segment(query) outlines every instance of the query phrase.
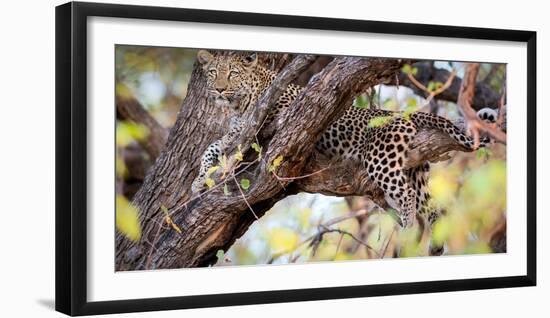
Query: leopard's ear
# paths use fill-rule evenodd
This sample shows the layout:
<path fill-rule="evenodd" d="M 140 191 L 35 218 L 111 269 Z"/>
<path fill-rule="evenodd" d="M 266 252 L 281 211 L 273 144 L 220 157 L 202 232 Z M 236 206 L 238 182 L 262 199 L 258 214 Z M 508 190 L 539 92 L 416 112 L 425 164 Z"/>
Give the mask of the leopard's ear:
<path fill-rule="evenodd" d="M 242 60 L 243 65 L 248 68 L 252 68 L 255 66 L 256 66 L 258 60 L 257 55 L 256 53 L 252 53 L 252 54 L 245 56 Z"/>
<path fill-rule="evenodd" d="M 205 65 L 212 61 L 213 57 L 214 58 L 212 54 L 205 50 L 199 50 L 197 54 L 197 60 L 203 65 Z"/>

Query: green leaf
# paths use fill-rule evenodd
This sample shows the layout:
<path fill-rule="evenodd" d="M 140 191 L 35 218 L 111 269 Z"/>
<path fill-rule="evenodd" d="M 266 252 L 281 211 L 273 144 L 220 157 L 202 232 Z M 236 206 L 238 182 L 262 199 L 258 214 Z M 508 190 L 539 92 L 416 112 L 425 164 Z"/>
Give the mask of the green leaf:
<path fill-rule="evenodd" d="M 479 148 L 476 153 L 476 157 L 479 159 L 489 158 L 489 157 L 492 153 L 488 148 L 482 147 L 483 148 Z"/>
<path fill-rule="evenodd" d="M 380 117 L 375 117 L 370 120 L 368 124 L 369 129 L 370 128 L 374 128 L 381 127 L 391 122 L 393 118 L 392 116 L 378 116 Z"/>
<path fill-rule="evenodd" d="M 223 253 L 225 252 L 221 249 L 217 251 L 216 256 L 218 260 L 218 262 L 223 262 L 225 253 Z"/>
<path fill-rule="evenodd" d="M 250 180 L 245 178 L 243 178 L 242 180 L 241 178 L 240 184 L 241 188 L 245 190 L 249 189 L 250 185 Z"/>
<path fill-rule="evenodd" d="M 228 196 L 232 194 L 231 193 L 228 188 L 227 184 L 224 184 L 223 191 L 224 191 L 224 195 Z"/>
<path fill-rule="evenodd" d="M 149 135 L 149 130 L 146 126 L 132 122 L 126 121 L 118 122 L 116 129 L 116 142 L 117 146 L 122 147 L 126 146 L 135 140 L 138 141 L 143 140 Z"/>
<path fill-rule="evenodd" d="M 369 104 L 369 100 L 365 94 L 360 94 L 362 95 L 357 96 L 354 102 L 355 107 L 363 109 L 366 108 L 368 108 Z"/>
<path fill-rule="evenodd" d="M 257 143 L 254 143 L 250 146 L 258 153 L 260 153 L 262 149 L 261 148 Z"/>
<path fill-rule="evenodd" d="M 409 99 L 409 101 L 412 100 L 415 102 L 413 103 L 409 103 L 408 101 L 408 105 L 403 112 L 402 115 L 403 118 L 408 121 L 410 120 L 410 115 L 417 111 L 416 103 L 416 99 L 411 98 L 413 99 Z"/>
<path fill-rule="evenodd" d="M 262 152 L 262 148 L 256 143 L 254 143 L 250 146 L 258 153 L 258 157 L 260 160 Z"/>
<path fill-rule="evenodd" d="M 408 107 L 412 108 L 416 108 L 417 106 L 417 102 L 416 98 L 415 98 L 412 97 L 407 99 L 407 107 L 410 108 Z"/>
<path fill-rule="evenodd" d="M 429 92 L 433 92 L 435 89 L 435 83 L 432 81 L 431 80 L 428 84 L 427 89 Z"/>
<path fill-rule="evenodd" d="M 125 196 L 117 195 L 116 198 L 116 226 L 119 231 L 129 239 L 135 242 L 139 241 L 141 234 L 141 230 L 138 213 L 138 209 L 127 200 Z"/>
<path fill-rule="evenodd" d="M 411 65 L 407 64 L 405 64 L 402 68 L 402 72 L 408 75 L 416 75 L 418 71 L 419 70 L 415 67 L 411 67 Z"/>

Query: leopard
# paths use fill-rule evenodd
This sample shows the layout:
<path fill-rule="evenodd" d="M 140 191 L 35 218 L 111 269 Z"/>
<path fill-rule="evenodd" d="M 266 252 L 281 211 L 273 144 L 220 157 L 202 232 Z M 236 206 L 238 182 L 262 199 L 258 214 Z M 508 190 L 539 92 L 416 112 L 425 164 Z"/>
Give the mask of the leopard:
<path fill-rule="evenodd" d="M 331 124 L 323 133 L 314 148 L 321 154 L 337 160 L 349 160 L 359 163 L 373 182 L 383 191 L 386 203 L 397 212 L 400 225 L 405 229 L 414 225 L 418 215 L 432 227 L 442 213 L 440 209 L 434 208 L 429 204 L 430 195 L 428 186 L 430 167 L 428 162 L 412 168 L 407 168 L 406 164 L 411 142 L 421 128 L 437 129 L 445 133 L 457 142 L 466 151 L 473 151 L 488 144 L 488 140 L 484 139 L 477 143 L 461 129 L 445 118 L 431 113 L 421 112 L 407 112 L 384 110 L 376 108 L 360 108 L 350 104 L 343 115 Z M 192 183 L 192 193 L 198 193 L 206 188 L 205 183 L 209 168 L 216 165 L 222 153 L 239 134 L 245 125 L 241 116 L 255 104 L 278 74 L 258 64 L 258 53 L 253 53 L 246 55 L 224 52 L 215 55 L 205 50 L 198 50 L 197 57 L 206 78 L 208 101 L 219 107 L 232 112 L 228 133 L 208 146 L 202 157 L 198 175 Z M 304 88 L 290 83 L 285 90 L 270 109 L 266 121 L 271 122 L 297 98 Z M 495 119 L 496 114 L 483 108 L 478 114 L 483 120 Z M 431 242 L 430 255 L 440 255 L 444 248 Z M 379 123 L 373 126 L 373 121 Z"/>

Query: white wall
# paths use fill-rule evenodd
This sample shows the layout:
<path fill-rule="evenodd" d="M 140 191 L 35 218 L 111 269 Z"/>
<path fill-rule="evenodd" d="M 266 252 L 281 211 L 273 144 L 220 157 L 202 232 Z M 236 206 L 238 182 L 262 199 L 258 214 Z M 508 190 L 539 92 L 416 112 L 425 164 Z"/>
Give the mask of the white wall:
<path fill-rule="evenodd" d="M 1 198 L 0 265 L 1 317 L 61 317 L 53 311 L 54 283 L 54 6 L 63 1 L 37 1 L 13 1 L 5 3 L 1 11 L 0 85 L 2 112 L 0 117 L 1 143 L 0 167 L 4 170 L 0 175 Z M 550 169 L 542 164 L 550 161 L 548 147 L 543 143 L 550 135 L 550 125 L 543 125 L 543 120 L 550 118 L 548 89 L 548 60 L 542 58 L 550 56 L 550 26 L 543 1 L 523 1 L 488 3 L 480 1 L 409 1 L 405 0 L 375 1 L 340 0 L 327 2 L 286 0 L 246 2 L 233 0 L 145 1 L 115 1 L 111 2 L 146 4 L 199 8 L 364 19 L 534 30 L 538 31 L 538 163 L 538 204 L 539 287 L 532 288 L 506 289 L 357 299 L 193 310 L 126 315 L 116 317 L 182 317 L 292 317 L 302 315 L 321 317 L 332 317 L 344 315 L 374 316 L 379 315 L 402 315 L 432 317 L 522 316 L 534 313 L 549 313 L 547 301 L 550 291 L 550 272 L 543 267 L 549 260 L 550 234 L 543 232 L 542 224 L 548 224 L 550 218 L 542 203 L 547 192 L 542 180 L 550 178 Z"/>

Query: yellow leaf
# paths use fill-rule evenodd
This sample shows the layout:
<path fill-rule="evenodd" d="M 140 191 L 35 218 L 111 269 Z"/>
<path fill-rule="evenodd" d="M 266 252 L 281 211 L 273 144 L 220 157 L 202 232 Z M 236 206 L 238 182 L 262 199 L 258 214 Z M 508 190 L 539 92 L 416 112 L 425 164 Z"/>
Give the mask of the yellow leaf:
<path fill-rule="evenodd" d="M 118 82 L 115 87 L 115 92 L 116 96 L 120 98 L 129 99 L 133 97 L 133 95 L 129 87 L 122 83 Z"/>
<path fill-rule="evenodd" d="M 135 141 L 144 140 L 149 134 L 149 130 L 146 126 L 132 122 L 128 121 L 121 121 L 117 123 L 116 130 L 116 142 L 117 146 L 124 147 L 131 143 L 132 141 L 137 140 Z"/>
<path fill-rule="evenodd" d="M 277 158 L 273 160 L 272 164 L 275 168 L 278 167 L 279 167 L 283 160 L 284 159 L 283 156 L 278 156 Z"/>
<path fill-rule="evenodd" d="M 116 197 L 116 226 L 118 230 L 128 238 L 133 241 L 138 241 L 141 236 L 141 229 L 138 215 L 138 211 L 137 207 L 133 206 L 124 196 L 118 195 Z"/>
<path fill-rule="evenodd" d="M 161 209 L 165 214 L 165 222 L 169 225 L 177 232 L 181 234 L 182 234 L 182 231 L 177 224 L 176 225 L 168 212 L 168 209 L 163 205 L 161 205 Z"/>
<path fill-rule="evenodd" d="M 180 228 L 173 222 L 172 218 L 168 215 L 165 218 L 165 222 L 173 228 L 174 230 L 180 234 L 182 234 L 182 232 Z"/>
<path fill-rule="evenodd" d="M 310 224 L 310 218 L 312 214 L 312 209 L 310 208 L 304 208 L 302 209 L 301 209 L 298 217 L 300 225 L 303 228 L 307 228 Z"/>
<path fill-rule="evenodd" d="M 224 154 L 220 156 L 219 155 L 218 160 L 220 165 L 223 171 L 223 175 L 226 176 L 224 175 L 228 172 L 229 166 L 228 168 L 227 156 Z"/>
<path fill-rule="evenodd" d="M 432 176 L 429 181 L 429 185 L 430 191 L 434 200 L 443 206 L 447 206 L 455 197 L 457 189 L 457 185 L 454 179 L 449 176 L 444 175 L 444 173 L 440 173 Z"/>
<path fill-rule="evenodd" d="M 435 244 L 439 245 L 443 245 L 450 235 L 452 226 L 450 222 L 449 218 L 444 216 L 445 217 L 442 217 L 434 223 L 432 234 L 432 239 Z"/>
<path fill-rule="evenodd" d="M 209 188 L 213 187 L 215 185 L 215 181 L 213 179 L 209 178 L 208 177 L 205 181 L 205 183 L 208 187 Z"/>
<path fill-rule="evenodd" d="M 271 172 L 275 170 L 276 168 L 280 166 L 284 158 L 283 156 L 277 156 L 272 162 L 271 166 L 269 167 L 269 171 Z"/>
<path fill-rule="evenodd" d="M 206 175 L 208 175 L 209 176 L 220 168 L 220 166 L 213 166 L 211 167 L 207 170 Z"/>
<path fill-rule="evenodd" d="M 274 252 L 279 252 L 290 251 L 296 248 L 299 238 L 297 234 L 291 229 L 279 227 L 271 230 L 269 239 L 271 247 Z"/>
<path fill-rule="evenodd" d="M 117 152 L 115 164 L 115 168 L 116 174 L 118 178 L 125 179 L 128 175 L 128 170 L 124 161 L 118 153 L 119 152 Z"/>
<path fill-rule="evenodd" d="M 235 159 L 238 161 L 243 161 L 244 157 L 243 159 L 243 155 L 241 151 L 239 150 L 238 150 L 235 155 Z"/>

